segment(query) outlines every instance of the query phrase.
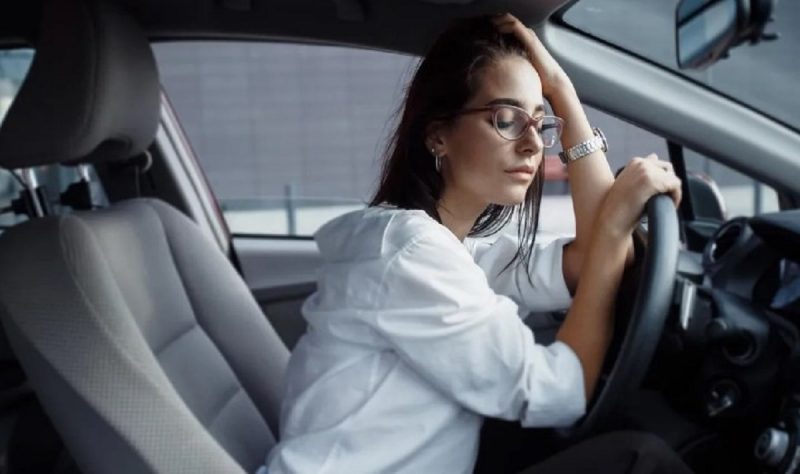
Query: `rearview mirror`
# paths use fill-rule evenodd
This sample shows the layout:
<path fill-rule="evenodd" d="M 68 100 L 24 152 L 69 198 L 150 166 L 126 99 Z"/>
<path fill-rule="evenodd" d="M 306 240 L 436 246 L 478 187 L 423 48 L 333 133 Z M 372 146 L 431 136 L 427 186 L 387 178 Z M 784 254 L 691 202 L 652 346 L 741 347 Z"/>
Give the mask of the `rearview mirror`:
<path fill-rule="evenodd" d="M 770 19 L 776 0 L 681 0 L 676 10 L 676 49 L 678 66 L 682 69 L 702 69 L 725 57 L 729 49 L 747 40 L 754 44 L 763 39 L 775 39 L 778 35 L 764 35 L 764 27 Z"/>

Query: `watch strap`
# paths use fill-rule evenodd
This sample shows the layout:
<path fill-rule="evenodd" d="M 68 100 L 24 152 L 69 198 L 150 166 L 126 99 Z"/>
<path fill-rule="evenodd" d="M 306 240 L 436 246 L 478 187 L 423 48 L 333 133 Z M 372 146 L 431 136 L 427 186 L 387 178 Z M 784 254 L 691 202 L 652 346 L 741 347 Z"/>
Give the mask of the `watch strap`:
<path fill-rule="evenodd" d="M 604 135 L 600 129 L 596 127 L 592 129 L 594 136 L 591 138 L 575 145 L 566 150 L 559 153 L 559 157 L 564 165 L 577 160 L 599 150 L 608 151 L 607 142 Z"/>

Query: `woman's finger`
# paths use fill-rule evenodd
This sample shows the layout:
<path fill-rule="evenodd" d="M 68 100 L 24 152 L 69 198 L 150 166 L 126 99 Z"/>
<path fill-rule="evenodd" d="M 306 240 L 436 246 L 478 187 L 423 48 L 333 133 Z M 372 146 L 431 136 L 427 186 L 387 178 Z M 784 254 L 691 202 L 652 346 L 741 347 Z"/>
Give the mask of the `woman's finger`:
<path fill-rule="evenodd" d="M 669 173 L 674 174 L 674 169 L 672 163 L 671 163 L 667 161 L 660 160 L 656 162 L 656 165 L 660 168 Z"/>
<path fill-rule="evenodd" d="M 681 181 L 677 177 L 673 177 L 673 181 L 669 193 L 674 203 L 676 208 L 678 208 L 682 199 L 682 185 Z"/>
<path fill-rule="evenodd" d="M 524 24 L 511 14 L 504 14 L 493 19 L 494 26 L 502 33 L 507 34 L 513 34 L 528 48 L 532 50 L 528 53 L 535 57 L 539 52 L 539 48 L 544 48 L 532 29 L 528 28 Z"/>
<path fill-rule="evenodd" d="M 654 152 L 644 157 L 644 160 L 648 163 L 657 167 L 669 173 L 674 174 L 674 169 L 672 163 L 668 161 L 664 160 L 660 160 Z"/>
<path fill-rule="evenodd" d="M 512 23 L 519 20 L 515 16 L 509 13 L 502 13 L 504 14 L 495 15 L 491 20 L 494 24 L 498 26 L 503 24 Z"/>
<path fill-rule="evenodd" d="M 496 28 L 500 29 L 500 30 L 512 28 L 518 20 L 514 17 L 510 15 L 506 14 L 501 16 L 493 18 L 492 21 Z"/>
<path fill-rule="evenodd" d="M 682 198 L 682 184 L 680 179 L 673 173 L 670 167 L 659 166 L 659 168 L 665 171 L 665 173 L 659 173 L 651 179 L 654 179 L 653 184 L 658 193 L 664 193 L 669 195 L 677 208 L 679 205 Z"/>

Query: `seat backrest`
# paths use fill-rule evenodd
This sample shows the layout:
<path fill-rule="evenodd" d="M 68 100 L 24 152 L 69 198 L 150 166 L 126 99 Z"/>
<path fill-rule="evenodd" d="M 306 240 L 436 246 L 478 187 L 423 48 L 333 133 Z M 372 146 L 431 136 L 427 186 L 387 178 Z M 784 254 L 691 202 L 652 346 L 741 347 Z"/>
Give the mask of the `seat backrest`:
<path fill-rule="evenodd" d="M 283 374 L 289 353 L 261 312 L 251 293 L 219 248 L 184 215 L 159 200 L 136 199 L 102 210 L 36 219 L 11 228 L 0 237 L 0 318 L 9 340 L 39 398 L 83 472 L 154 472 L 231 473 L 256 470 L 275 441 Z M 158 95 L 157 72 L 146 38 L 126 15 L 100 2 L 75 0 L 54 0 L 46 3 L 40 45 L 20 95 L 29 99 L 13 104 L 0 131 L 0 165 L 7 167 L 126 158 L 140 152 L 152 140 L 157 122 L 158 101 L 128 102 L 131 95 Z M 49 127 L 40 127 L 38 141 L 29 129 L 20 139 L 20 124 L 34 125 L 37 114 L 44 124 L 55 106 L 69 133 L 56 132 L 54 142 L 65 146 L 44 152 L 31 143 L 48 139 Z M 32 98 L 53 96 L 54 84 L 77 74 L 64 68 L 69 63 L 90 69 L 71 92 L 85 97 L 38 102 Z M 58 57 L 57 53 L 82 56 L 73 61 Z M 71 121 L 93 117 L 78 128 Z M 89 38 L 76 47 L 74 36 Z M 121 99 L 127 107 L 113 103 Z"/>

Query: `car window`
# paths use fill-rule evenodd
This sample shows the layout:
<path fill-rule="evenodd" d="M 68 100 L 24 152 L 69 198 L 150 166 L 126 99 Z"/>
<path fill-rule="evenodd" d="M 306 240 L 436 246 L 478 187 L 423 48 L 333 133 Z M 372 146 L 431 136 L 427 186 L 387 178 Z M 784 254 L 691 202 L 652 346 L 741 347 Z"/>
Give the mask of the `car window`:
<path fill-rule="evenodd" d="M 310 236 L 320 225 L 344 212 L 363 207 L 377 186 L 382 154 L 395 121 L 394 116 L 419 59 L 399 54 L 342 47 L 277 43 L 193 41 L 155 44 L 154 48 L 164 87 L 224 213 L 229 227 L 235 235 Z M 662 138 L 587 106 L 587 112 L 592 123 L 604 130 L 611 144 L 609 158 L 613 171 L 624 165 L 632 157 L 655 153 L 666 159 L 666 145 Z M 547 151 L 545 192 L 540 219 L 540 231 L 560 234 L 575 232 L 566 174 L 557 157 L 558 147 Z"/>
<path fill-rule="evenodd" d="M 34 54 L 32 49 L 14 49 L 12 50 L 0 50 L 0 124 L 4 118 L 18 91 L 20 86 L 26 75 Z M 25 217 L 14 213 L 11 208 L 12 202 L 17 196 L 21 188 L 20 184 L 14 177 L 10 171 L 3 169 L 0 173 L 0 222 L 0 229 L 5 228 L 25 219 Z"/>
<path fill-rule="evenodd" d="M 696 217 L 723 220 L 742 216 L 749 217 L 767 212 L 774 212 L 779 210 L 778 194 L 773 188 L 751 177 L 737 171 L 690 149 L 684 149 L 684 155 L 690 187 L 691 200 Z"/>
<path fill-rule="evenodd" d="M 793 0 L 774 2 L 773 21 L 767 27 L 767 32 L 780 34 L 775 41 L 764 41 L 754 46 L 745 45 L 731 50 L 728 58 L 718 62 L 703 71 L 678 69 L 675 51 L 675 12 L 679 0 L 581 0 L 571 5 L 563 18 L 570 25 L 586 33 L 658 64 L 706 86 L 788 125 L 800 131 L 800 114 L 796 113 L 800 105 L 800 94 L 796 93 L 797 78 L 800 71 L 800 56 L 796 53 L 800 42 L 800 29 L 796 27 L 800 19 L 800 2 Z"/>
<path fill-rule="evenodd" d="M 403 89 L 417 62 L 416 58 L 392 53 L 343 47 L 278 43 L 228 42 L 157 43 L 154 47 L 163 85 L 222 208 L 229 227 L 234 234 L 310 236 L 321 225 L 339 214 L 365 206 L 375 188 L 380 171 L 380 159 L 393 123 L 392 117 L 401 100 Z"/>
<path fill-rule="evenodd" d="M 666 141 L 661 137 L 628 122 L 624 121 L 584 103 L 584 108 L 590 123 L 602 130 L 608 141 L 609 149 L 606 154 L 612 173 L 616 173 L 634 157 L 643 157 L 653 153 L 661 159 L 668 159 Z M 561 173 L 546 172 L 544 189 L 545 193 L 540 213 L 540 229 L 541 233 L 566 234 L 574 233 L 575 229 L 574 216 L 566 173 L 557 157 L 561 149 L 557 144 L 548 154 L 553 168 L 557 167 L 561 169 Z"/>

